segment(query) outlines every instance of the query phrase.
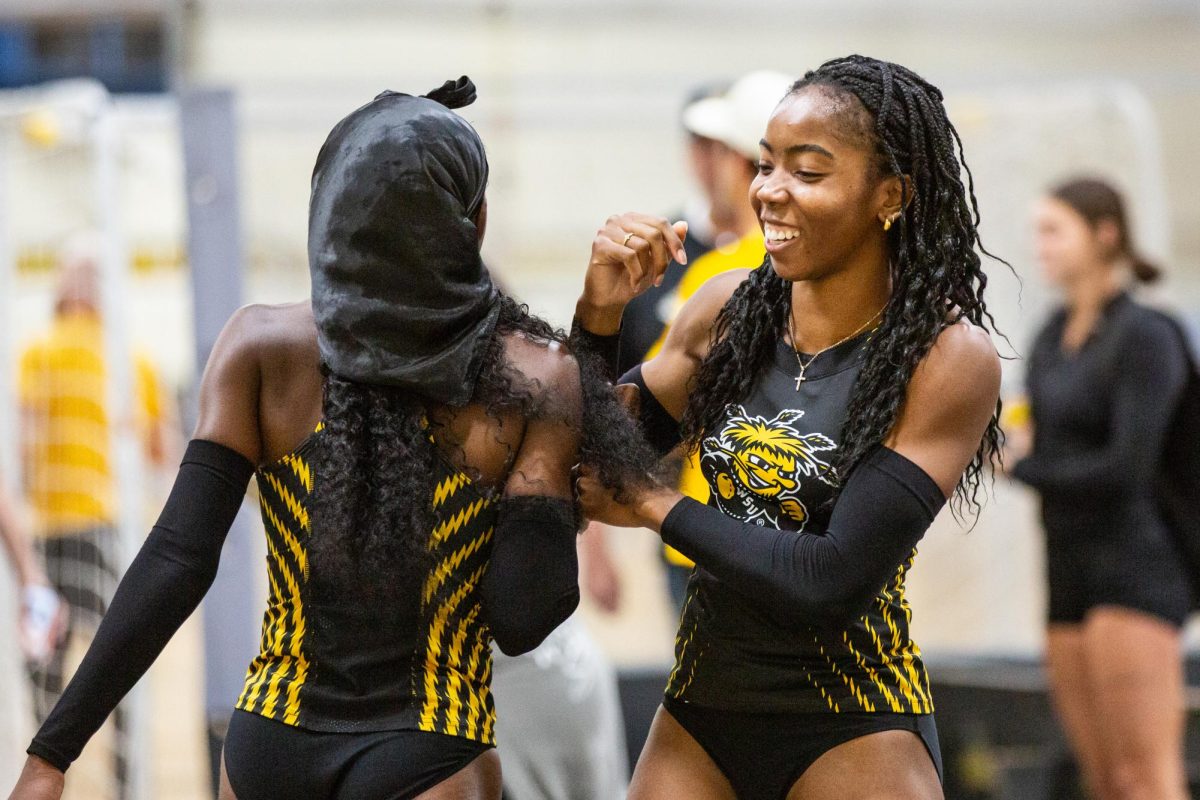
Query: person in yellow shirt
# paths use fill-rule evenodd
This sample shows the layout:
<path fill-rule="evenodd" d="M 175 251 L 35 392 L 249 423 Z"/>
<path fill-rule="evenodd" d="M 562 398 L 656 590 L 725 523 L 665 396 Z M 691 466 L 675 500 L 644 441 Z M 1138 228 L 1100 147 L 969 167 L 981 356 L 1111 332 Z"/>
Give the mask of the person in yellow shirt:
<path fill-rule="evenodd" d="M 110 444 L 114 421 L 107 398 L 104 334 L 99 301 L 99 278 L 95 260 L 84 248 L 68 245 L 57 290 L 54 315 L 47 329 L 24 350 L 20 360 L 21 448 L 25 497 L 32 512 L 35 543 L 51 585 L 68 604 L 67 629 L 47 658 L 29 661 L 35 712 L 40 723 L 57 701 L 65 685 L 64 654 L 73 632 L 93 632 L 106 611 L 117 582 L 115 489 Z M 165 458 L 168 416 L 157 373 L 147 358 L 137 356 L 133 365 L 136 390 L 136 427 L 143 434 L 148 461 L 159 465 Z M 116 715 L 115 773 L 118 784 L 124 786 L 123 717 Z"/>
<path fill-rule="evenodd" d="M 766 255 L 763 235 L 749 198 L 750 186 L 757 172 L 760 139 L 772 112 L 791 87 L 792 79 L 776 72 L 759 71 L 748 74 L 734 82 L 724 94 L 699 100 L 685 109 L 683 117 L 685 127 L 691 134 L 715 141 L 714 189 L 722 207 L 729 209 L 733 224 L 730 230 L 717 237 L 714 248 L 689 264 L 669 301 L 666 315 L 668 322 L 659 338 L 646 354 L 645 359 L 653 358 L 660 349 L 672 320 L 689 298 L 708 280 L 726 271 L 760 266 Z M 694 565 L 683 555 L 664 544 L 669 589 L 677 610 L 682 608 L 688 577 Z M 701 502 L 707 502 L 709 491 L 694 456 L 688 456 L 681 468 L 679 487 L 681 492 Z"/>

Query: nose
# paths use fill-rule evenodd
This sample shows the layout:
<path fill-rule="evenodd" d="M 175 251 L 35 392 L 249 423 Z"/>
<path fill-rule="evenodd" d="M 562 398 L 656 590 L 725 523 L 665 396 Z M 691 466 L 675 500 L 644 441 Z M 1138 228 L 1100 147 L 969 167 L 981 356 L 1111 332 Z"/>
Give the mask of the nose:
<path fill-rule="evenodd" d="M 787 195 L 783 185 L 783 177 L 778 177 L 780 170 L 776 170 L 765 176 L 760 175 L 754 189 L 755 198 L 764 205 L 780 204 L 786 201 Z"/>

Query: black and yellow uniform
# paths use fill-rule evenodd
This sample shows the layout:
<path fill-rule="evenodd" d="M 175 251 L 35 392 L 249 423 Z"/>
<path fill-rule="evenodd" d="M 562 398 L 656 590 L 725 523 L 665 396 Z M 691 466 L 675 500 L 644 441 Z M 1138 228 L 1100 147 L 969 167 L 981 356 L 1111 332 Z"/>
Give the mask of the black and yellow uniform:
<path fill-rule="evenodd" d="M 494 744 L 495 709 L 489 687 L 491 668 L 489 629 L 481 612 L 479 582 L 488 566 L 496 514 L 495 504 L 472 484 L 468 476 L 440 459 L 433 505 L 438 524 L 428 537 L 434 565 L 419 591 L 381 606 L 321 596 L 321 582 L 309 579 L 322 565 L 309 563 L 307 545 L 310 532 L 309 499 L 315 477 L 308 457 L 321 440 L 320 429 L 295 451 L 256 471 L 261 507 L 268 545 L 269 604 L 264 617 L 260 654 L 252 662 L 236 708 L 308 730 L 329 732 L 410 729 L 458 736 L 487 745 Z"/>
<path fill-rule="evenodd" d="M 317 563 L 311 501 L 323 491 L 311 457 L 320 454 L 324 435 L 319 428 L 290 454 L 257 470 L 245 454 L 214 440 L 193 439 L 162 513 L 117 589 L 112 604 L 75 676 L 28 749 L 64 772 L 202 599 L 215 578 L 223 544 L 252 475 L 257 473 L 268 539 L 270 595 L 260 655 L 252 662 L 225 753 L 226 768 L 240 800 L 290 797 L 371 799 L 411 797 L 465 766 L 493 744 L 490 643 L 512 656 L 534 649 L 578 604 L 575 510 L 570 498 L 485 492 L 455 465 L 439 459 L 429 506 L 435 520 L 432 530 L 405 530 L 399 519 L 395 536 L 426 540 L 431 563 L 421 575 L 405 563 L 369 565 L 403 584 L 372 598 L 333 564 Z M 494 340 L 503 302 L 479 257 L 479 219 L 488 169 L 482 143 L 467 122 L 450 111 L 474 101 L 474 85 L 465 77 L 418 98 L 387 91 L 337 124 L 317 157 L 310 208 L 309 242 L 313 314 L 323 371 L 343 382 L 389 387 L 430 405 L 460 407 L 474 399 L 476 382 Z M 360 480 L 386 481 L 368 468 Z"/>
<path fill-rule="evenodd" d="M 915 554 L 915 550 L 880 591 L 866 613 L 844 628 L 790 630 L 741 590 L 700 569 L 693 572 L 676 643 L 676 659 L 667 690 L 668 697 L 705 706 L 776 712 L 883 712 L 928 715 L 934 708 L 920 649 L 909 636 L 910 609 L 905 597 L 905 579 Z M 796 357 L 781 340 L 773 363 L 744 403 L 729 406 L 721 427 L 702 440 L 700 466 L 711 488 L 710 504 L 734 519 L 766 527 L 820 534 L 828 525 L 835 482 L 832 465 L 849 398 L 861 366 L 866 338 L 864 334 L 816 358 L 799 391 L 795 389 Z"/>
<path fill-rule="evenodd" d="M 269 606 L 264 619 L 262 652 L 252 662 L 225 749 L 225 765 L 240 800 L 280 797 L 410 797 L 444 780 L 494 745 L 495 712 L 490 689 L 492 640 L 510 655 L 530 650 L 575 609 L 579 600 L 573 514 L 568 501 L 541 496 L 492 498 L 440 455 L 432 506 L 437 524 L 427 533 L 431 567 L 392 599 L 368 601 L 351 588 L 334 591 L 310 556 L 310 501 L 321 485 L 309 458 L 323 441 L 320 428 L 295 451 L 256 471 L 245 457 L 213 441 L 191 441 L 172 492 L 159 520 L 118 587 L 113 604 L 77 673 L 28 749 L 64 772 L 204 596 L 216 573 L 222 544 L 252 474 L 257 474 L 268 541 Z"/>
<path fill-rule="evenodd" d="M 907 729 L 924 740 L 936 768 L 941 769 L 930 687 L 919 649 L 908 633 L 912 613 L 905 597 L 905 579 L 916 555 L 915 546 L 946 499 L 938 486 L 919 466 L 884 446 L 873 447 L 844 482 L 837 500 L 836 451 L 849 400 L 863 362 L 869 331 L 819 355 L 798 383 L 796 354 L 781 340 L 771 363 L 743 401 L 727 406 L 721 421 L 700 442 L 699 465 L 711 490 L 707 506 L 685 497 L 665 516 L 661 537 L 696 562 L 682 616 L 663 706 L 705 750 L 729 780 L 739 798 L 783 798 L 802 773 L 825 752 L 849 740 L 880 731 Z M 677 427 L 634 369 L 625 379 L 641 389 L 641 421 L 651 443 L 664 453 L 678 441 Z"/>

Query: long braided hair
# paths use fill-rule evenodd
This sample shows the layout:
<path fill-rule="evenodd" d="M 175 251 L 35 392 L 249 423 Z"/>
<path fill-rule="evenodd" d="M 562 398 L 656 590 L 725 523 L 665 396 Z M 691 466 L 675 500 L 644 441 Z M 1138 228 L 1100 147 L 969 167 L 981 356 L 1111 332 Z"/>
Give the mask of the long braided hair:
<path fill-rule="evenodd" d="M 962 155 L 962 143 L 943 106 L 943 96 L 937 88 L 906 67 L 858 55 L 828 61 L 793 84 L 788 96 L 808 89 L 824 92 L 833 102 L 847 132 L 873 150 L 878 177 L 899 176 L 903 183 L 903 213 L 888 234 L 892 290 L 879 327 L 867 346 L 865 361 L 849 402 L 836 463 L 836 474 L 844 479 L 868 451 L 883 440 L 896 423 L 913 371 L 946 326 L 963 319 L 994 332 L 996 327 L 983 298 L 988 279 L 982 269 L 980 253 L 996 258 L 984 248 L 978 234 L 979 215 L 971 173 Z M 697 448 L 704 435 L 719 424 L 727 405 L 747 397 L 768 364 L 791 315 L 791 284 L 775 274 L 769 255 L 730 298 L 715 320 L 711 350 L 697 372 L 681 427 L 687 445 Z M 966 504 L 976 512 L 984 465 L 998 458 L 1002 440 L 999 401 L 974 457 L 960 479 L 954 499 L 957 512 Z"/>
<path fill-rule="evenodd" d="M 439 461 L 439 445 L 433 440 L 439 424 L 429 418 L 429 404 L 423 397 L 394 388 L 347 381 L 327 372 L 324 379 L 323 432 L 311 459 L 320 489 L 312 494 L 313 537 L 308 545 L 312 563 L 319 563 L 322 585 L 386 599 L 406 592 L 432 567 L 427 538 L 436 523 L 433 501 Z M 635 484 L 646 484 L 657 459 L 653 450 L 643 442 L 595 357 L 577 349 L 584 411 L 581 419 L 574 403 L 521 373 L 506 356 L 504 337 L 514 334 L 548 344 L 570 345 L 567 334 L 529 312 L 529 308 L 501 294 L 499 315 L 470 402 L 482 406 L 499 425 L 505 413 L 516 413 L 527 420 L 550 419 L 567 423 L 580 434 L 580 460 L 595 467 L 603 484 L 620 492 Z M 479 477 L 458 451 L 450 461 L 473 478 Z M 496 499 L 503 487 L 484 489 Z"/>

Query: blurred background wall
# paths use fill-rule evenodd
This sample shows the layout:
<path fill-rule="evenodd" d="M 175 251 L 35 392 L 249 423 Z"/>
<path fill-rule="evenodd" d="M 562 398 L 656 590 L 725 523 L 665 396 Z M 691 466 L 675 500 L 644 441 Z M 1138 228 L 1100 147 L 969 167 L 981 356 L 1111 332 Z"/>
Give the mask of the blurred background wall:
<path fill-rule="evenodd" d="M 1168 282 L 1155 299 L 1200 323 L 1200 35 L 1200 4 L 1193 0 L 907 0 L 762 0 L 756 3 L 680 0 L 197 0 L 176 4 L 138 0 L 5 0 L 0 7 L 0 89 L 0 170 L 6 246 L 17 266 L 2 334 L 15 343 L 48 316 L 56 251 L 71 231 L 95 225 L 97 200 L 88 183 L 93 156 L 51 94 L 28 85 L 84 73 L 101 77 L 117 94 L 120 225 L 132 269 L 126 319 L 131 339 L 154 355 L 177 393 L 186 396 L 195 369 L 187 279 L 185 199 L 210 190 L 184 180 L 175 91 L 211 87 L 233 90 L 237 111 L 241 206 L 249 301 L 301 300 L 308 292 L 305 227 L 309 177 L 317 149 L 335 121 L 385 88 L 419 94 L 463 73 L 475 79 L 481 99 L 463 113 L 481 132 L 491 159 L 490 220 L 484 255 L 513 291 L 558 324 L 568 323 L 594 231 L 608 215 L 629 209 L 669 213 L 692 191 L 686 175 L 678 112 L 689 88 L 764 67 L 799 75 L 830 58 L 856 51 L 906 64 L 943 89 L 975 175 L 985 243 L 1013 266 L 992 263 L 989 295 L 1002 330 L 1011 336 L 1005 391 L 1021 387 L 1020 353 L 1052 302 L 1035 271 L 1031 246 L 1030 205 L 1050 182 L 1081 171 L 1107 175 L 1127 191 L 1142 248 L 1169 265 Z M 998 480 L 994 498 L 970 532 L 945 513 L 923 547 L 911 588 L 917 640 L 932 652 L 1035 655 L 1041 648 L 1043 603 L 1040 533 L 1027 494 Z M 590 620 L 612 656 L 622 665 L 662 665 L 669 657 L 673 633 L 650 534 L 623 531 L 614 542 L 627 579 L 623 614 Z"/>

